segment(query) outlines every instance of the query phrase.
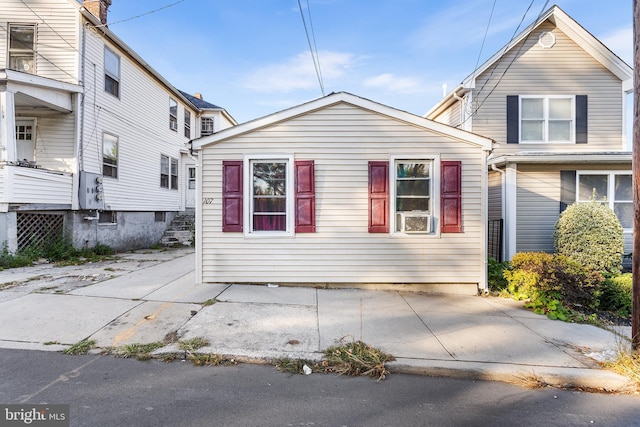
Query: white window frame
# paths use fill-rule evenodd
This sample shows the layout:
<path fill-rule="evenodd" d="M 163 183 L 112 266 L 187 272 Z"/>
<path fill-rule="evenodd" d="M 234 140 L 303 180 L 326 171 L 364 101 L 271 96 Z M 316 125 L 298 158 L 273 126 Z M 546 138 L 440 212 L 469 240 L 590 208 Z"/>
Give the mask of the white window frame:
<path fill-rule="evenodd" d="M 8 68 L 16 71 L 25 72 L 31 74 L 36 74 L 36 62 L 37 52 L 36 48 L 37 44 L 37 28 L 36 24 L 28 23 L 9 23 L 7 30 L 7 49 L 8 53 L 7 64 Z M 33 28 L 33 47 L 29 49 L 11 48 L 11 29 L 20 27 L 29 28 Z M 17 69 L 17 67 L 12 67 L 11 64 L 12 59 L 16 57 L 25 57 L 27 56 L 31 57 L 32 65 L 29 69 Z"/>
<path fill-rule="evenodd" d="M 271 237 L 294 236 L 294 205 L 295 201 L 294 188 L 294 159 L 293 155 L 287 154 L 268 154 L 266 155 L 248 155 L 244 157 L 244 162 L 243 166 L 244 174 L 244 188 L 243 190 L 245 203 L 243 209 L 244 236 L 248 237 Z M 273 162 L 278 161 L 286 163 L 286 216 L 286 231 L 253 231 L 253 181 L 252 164 L 255 162 L 262 162 L 264 161 Z"/>
<path fill-rule="evenodd" d="M 439 237 L 440 233 L 439 219 L 440 213 L 440 156 L 416 156 L 418 155 L 408 156 L 393 156 L 390 158 L 389 173 L 389 196 L 390 232 L 393 237 L 417 238 L 432 237 L 432 236 Z M 403 161 L 424 162 L 431 162 L 431 211 L 429 212 L 431 217 L 431 232 L 427 233 L 408 233 L 401 231 L 397 231 L 396 190 L 396 164 Z"/>
<path fill-rule="evenodd" d="M 160 172 L 160 188 L 171 190 L 178 190 L 179 172 L 179 163 L 178 159 L 161 153 Z M 164 159 L 166 159 L 168 163 L 167 185 L 163 185 L 162 180 L 163 175 L 165 175 L 162 170 L 163 162 Z M 174 177 L 176 178 L 174 184 Z"/>
<path fill-rule="evenodd" d="M 102 143 L 102 169 L 101 169 L 103 176 L 112 179 L 118 179 L 120 170 L 119 154 L 120 150 L 119 138 L 118 136 L 108 132 L 103 132 Z M 105 166 L 115 169 L 115 176 L 104 174 L 105 161 L 104 144 L 107 137 L 115 139 L 116 154 L 115 161 L 115 165 L 109 164 Z"/>
<path fill-rule="evenodd" d="M 120 77 L 121 73 L 121 57 L 112 50 L 106 46 L 104 48 L 104 64 L 105 84 L 104 88 L 105 92 L 110 94 L 120 99 L 121 85 L 121 81 Z M 107 66 L 108 60 L 110 54 L 114 60 L 117 60 L 117 70 L 110 71 Z M 114 83 L 115 93 L 113 91 L 107 90 L 107 78 L 111 79 Z"/>
<path fill-rule="evenodd" d="M 201 120 L 201 128 L 200 130 L 201 136 L 207 136 L 213 134 L 215 131 L 215 122 L 213 117 L 202 117 Z M 206 123 L 207 125 L 204 124 Z"/>
<path fill-rule="evenodd" d="M 575 144 L 576 137 L 575 133 L 576 119 L 576 114 L 575 95 L 519 95 L 518 115 L 519 141 L 522 144 Z M 569 99 L 571 102 L 571 108 L 570 139 L 566 141 L 556 140 L 549 140 L 549 99 Z M 523 119 L 522 115 L 523 109 L 522 105 L 523 99 L 543 99 L 543 140 L 523 140 L 522 131 L 523 133 Z"/>
<path fill-rule="evenodd" d="M 184 135 L 185 137 L 190 139 L 191 137 L 191 112 L 185 108 L 184 111 Z"/>
<path fill-rule="evenodd" d="M 576 172 L 576 188 L 575 193 L 576 199 L 576 203 L 584 203 L 592 201 L 590 195 L 588 200 L 580 200 L 580 177 L 586 175 L 607 175 L 607 193 L 606 200 L 603 202 L 615 213 L 615 203 L 620 202 L 633 203 L 633 200 L 615 200 L 615 177 L 618 175 L 628 175 L 632 176 L 632 170 L 580 170 Z M 623 228 L 624 233 L 633 233 L 633 227 Z"/>
<path fill-rule="evenodd" d="M 178 128 L 178 104 L 176 100 L 170 97 L 169 100 L 169 116 L 170 130 L 177 132 Z M 175 112 L 172 110 L 175 109 Z"/>

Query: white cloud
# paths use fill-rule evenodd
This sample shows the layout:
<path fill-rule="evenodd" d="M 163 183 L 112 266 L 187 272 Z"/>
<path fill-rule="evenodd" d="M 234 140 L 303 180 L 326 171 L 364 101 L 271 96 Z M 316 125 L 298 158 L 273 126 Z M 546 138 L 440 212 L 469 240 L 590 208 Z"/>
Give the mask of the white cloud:
<path fill-rule="evenodd" d="M 382 88 L 392 92 L 407 94 L 415 94 L 424 92 L 424 84 L 417 79 L 409 77 L 400 77 L 390 73 L 385 73 L 365 79 L 363 83 L 364 86 Z"/>
<path fill-rule="evenodd" d="M 248 89 L 266 93 L 275 92 L 290 92 L 298 90 L 307 90 L 319 87 L 318 78 L 312 57 L 309 52 L 304 52 L 286 60 L 282 63 L 268 65 L 248 73 L 244 79 L 244 86 Z M 343 77 L 349 68 L 355 65 L 358 60 L 354 54 L 341 52 L 322 51 L 318 53 L 321 74 L 325 87 L 329 81 Z"/>
<path fill-rule="evenodd" d="M 633 66 L 633 28 L 620 28 L 610 33 L 600 37 L 600 41 L 628 64 Z"/>

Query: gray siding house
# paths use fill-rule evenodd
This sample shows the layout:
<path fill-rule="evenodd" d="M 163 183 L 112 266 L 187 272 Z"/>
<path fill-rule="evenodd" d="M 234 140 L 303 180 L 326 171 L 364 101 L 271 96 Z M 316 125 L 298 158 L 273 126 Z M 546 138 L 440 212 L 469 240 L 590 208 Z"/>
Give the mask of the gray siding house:
<path fill-rule="evenodd" d="M 625 231 L 626 247 L 630 251 L 633 222 L 633 209 L 631 155 L 625 140 L 627 95 L 632 91 L 633 72 L 629 66 L 557 6 L 553 6 L 480 67 L 428 112 L 424 117 L 492 138 L 497 144 L 488 160 L 488 187 L 489 255 L 497 259 L 510 259 L 517 251 L 554 251 L 553 231 L 559 215 L 570 203 L 590 201 L 595 192 L 597 200 L 609 205 L 617 215 Z"/>

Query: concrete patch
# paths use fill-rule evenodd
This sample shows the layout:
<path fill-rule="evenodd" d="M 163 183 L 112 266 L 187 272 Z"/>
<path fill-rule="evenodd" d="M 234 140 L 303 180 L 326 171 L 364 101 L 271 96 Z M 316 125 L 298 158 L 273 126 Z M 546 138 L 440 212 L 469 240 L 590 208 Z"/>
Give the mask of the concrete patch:
<path fill-rule="evenodd" d="M 103 326 L 127 311 L 140 304 L 140 302 L 66 295 L 31 294 L 0 304 L 0 340 L 44 343 L 49 342 L 56 342 L 64 344 L 73 344 L 90 336 Z"/>
<path fill-rule="evenodd" d="M 271 287 L 264 285 L 232 285 L 218 297 L 220 300 L 230 302 L 257 303 L 273 304 L 296 305 L 316 305 L 316 289 L 305 287 L 289 287 L 285 286 Z"/>
<path fill-rule="evenodd" d="M 167 302 L 144 302 L 112 321 L 94 334 L 89 338 L 96 341 L 96 347 L 115 347 L 132 343 L 146 344 L 156 342 L 162 342 L 168 332 L 177 330 L 185 324 L 202 306 L 195 304 L 175 303 Z"/>
<path fill-rule="evenodd" d="M 154 265 L 153 268 L 144 268 L 125 275 L 104 281 L 94 285 L 72 291 L 69 294 L 101 297 L 133 299 L 140 299 L 160 288 L 167 283 L 178 279 L 193 271 L 193 265 L 181 258 L 168 261 L 161 264 Z"/>
<path fill-rule="evenodd" d="M 226 284 L 195 284 L 195 270 L 145 296 L 145 300 L 158 301 L 188 302 L 191 303 L 202 303 L 210 299 L 216 298 L 230 286 Z"/>
<path fill-rule="evenodd" d="M 198 351 L 249 357 L 265 355 L 294 355 L 318 351 L 318 342 L 317 315 L 315 307 L 299 305 L 275 305 L 248 303 L 232 303 L 221 302 L 205 307 L 178 331 L 179 340 L 186 340 L 199 337 L 207 339 L 211 345 Z"/>

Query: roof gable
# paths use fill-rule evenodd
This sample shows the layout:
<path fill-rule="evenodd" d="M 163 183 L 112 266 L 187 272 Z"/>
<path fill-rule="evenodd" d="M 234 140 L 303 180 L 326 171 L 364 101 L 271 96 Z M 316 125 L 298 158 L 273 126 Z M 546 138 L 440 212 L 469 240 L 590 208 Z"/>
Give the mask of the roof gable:
<path fill-rule="evenodd" d="M 631 90 L 633 83 L 633 69 L 588 31 L 556 5 L 541 14 L 538 18 L 468 76 L 446 96 L 426 113 L 423 117 L 433 118 L 453 103 L 468 90 L 475 87 L 476 78 L 495 65 L 521 43 L 535 30 L 546 22 L 550 22 L 589 55 L 623 82 L 623 90 Z"/>
<path fill-rule="evenodd" d="M 223 130 L 215 134 L 203 137 L 193 141 L 193 149 L 200 149 L 207 146 L 216 144 L 225 140 L 258 130 L 341 103 L 345 103 L 369 111 L 441 134 L 490 150 L 492 146 L 492 140 L 473 133 L 458 129 L 400 110 L 345 92 L 337 92 L 294 107 Z"/>

